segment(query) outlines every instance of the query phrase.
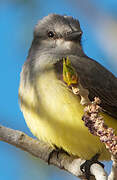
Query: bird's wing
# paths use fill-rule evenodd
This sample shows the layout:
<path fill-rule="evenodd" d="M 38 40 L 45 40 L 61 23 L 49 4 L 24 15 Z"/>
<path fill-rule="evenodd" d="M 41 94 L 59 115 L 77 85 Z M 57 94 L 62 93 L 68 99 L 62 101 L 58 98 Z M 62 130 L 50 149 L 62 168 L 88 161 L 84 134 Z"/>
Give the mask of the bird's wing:
<path fill-rule="evenodd" d="M 86 56 L 82 57 L 73 57 L 71 56 L 70 60 L 72 60 L 72 63 L 80 78 L 80 81 L 83 87 L 89 90 L 89 98 L 91 101 L 94 100 L 94 97 L 99 97 L 101 101 L 101 106 L 103 110 L 104 111 L 117 119 L 117 79 L 113 74 L 98 63 L 95 61 Z"/>

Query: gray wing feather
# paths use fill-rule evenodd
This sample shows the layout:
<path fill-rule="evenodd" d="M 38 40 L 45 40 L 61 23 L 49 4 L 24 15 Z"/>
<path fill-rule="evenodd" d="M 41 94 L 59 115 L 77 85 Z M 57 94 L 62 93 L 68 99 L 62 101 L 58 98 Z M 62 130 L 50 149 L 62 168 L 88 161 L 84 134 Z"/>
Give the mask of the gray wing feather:
<path fill-rule="evenodd" d="M 80 81 L 83 87 L 88 89 L 89 91 L 89 97 L 91 101 L 92 99 L 93 101 L 94 97 L 99 97 L 101 101 L 101 105 L 103 110 L 110 115 L 116 118 L 117 118 L 117 79 L 112 73 L 95 61 L 90 58 L 86 56 L 82 57 L 77 57 L 71 56 L 70 59 L 73 65 L 78 73 L 79 77 L 80 77 Z"/>

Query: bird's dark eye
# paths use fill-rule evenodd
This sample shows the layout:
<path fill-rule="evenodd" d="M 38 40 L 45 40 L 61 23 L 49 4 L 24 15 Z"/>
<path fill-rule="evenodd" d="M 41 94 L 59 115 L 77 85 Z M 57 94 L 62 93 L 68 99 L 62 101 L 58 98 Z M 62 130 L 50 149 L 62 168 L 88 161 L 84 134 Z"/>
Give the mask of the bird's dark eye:
<path fill-rule="evenodd" d="M 54 36 L 54 32 L 50 31 L 48 33 L 48 37 L 51 38 L 55 37 Z"/>

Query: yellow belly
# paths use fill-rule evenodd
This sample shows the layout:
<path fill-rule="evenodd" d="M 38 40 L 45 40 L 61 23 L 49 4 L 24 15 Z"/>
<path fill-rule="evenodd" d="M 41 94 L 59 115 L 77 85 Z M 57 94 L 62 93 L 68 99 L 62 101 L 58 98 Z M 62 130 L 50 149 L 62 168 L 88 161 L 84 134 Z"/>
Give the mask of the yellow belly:
<path fill-rule="evenodd" d="M 51 71 L 46 73 L 44 73 L 35 80 L 36 85 L 30 86 L 26 88 L 22 87 L 22 83 L 21 82 L 19 93 L 23 100 L 21 102 L 21 108 L 28 126 L 33 134 L 37 137 L 47 142 L 51 145 L 56 145 L 57 147 L 61 147 L 69 153 L 76 155 L 81 158 L 85 159 L 89 159 L 97 153 L 101 153 L 100 160 L 109 160 L 110 156 L 104 145 L 100 141 L 98 137 L 91 135 L 87 128 L 85 126 L 82 120 L 82 116 L 84 111 L 84 107 L 80 103 L 80 99 L 70 91 L 64 83 L 56 78 L 55 72 Z M 112 127 L 117 129 L 117 120 L 105 114 L 104 117 L 106 121 L 106 124 Z"/>

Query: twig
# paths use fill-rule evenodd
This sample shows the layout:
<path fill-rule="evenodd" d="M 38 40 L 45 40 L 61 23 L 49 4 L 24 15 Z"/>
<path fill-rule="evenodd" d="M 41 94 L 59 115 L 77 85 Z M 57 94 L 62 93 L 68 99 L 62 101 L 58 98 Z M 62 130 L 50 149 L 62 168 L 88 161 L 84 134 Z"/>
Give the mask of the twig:
<path fill-rule="evenodd" d="M 101 166 L 98 164 L 93 164 L 90 169 L 91 174 L 95 174 L 95 179 L 98 180 L 108 180 L 108 175 L 107 174 L 102 167 L 103 166 Z"/>
<path fill-rule="evenodd" d="M 107 148 L 111 155 L 111 159 L 113 162 L 112 169 L 110 174 L 108 178 L 108 180 L 117 180 L 117 137 L 114 133 L 114 130 L 111 128 L 107 127 L 107 125 L 105 125 L 103 117 L 99 114 L 101 111 L 101 107 L 99 106 L 100 102 L 100 100 L 99 98 L 95 98 L 93 102 L 91 104 L 87 105 L 85 109 L 85 113 L 82 119 L 84 120 L 85 126 L 87 126 L 91 134 L 95 135 L 99 137 L 101 142 L 105 144 L 106 148 Z"/>
<path fill-rule="evenodd" d="M 24 133 L 20 131 L 11 129 L 3 126 L 0 126 L 0 140 L 6 142 L 19 148 L 33 155 L 34 156 L 39 158 L 45 161 L 46 162 L 48 162 L 48 159 L 50 152 L 54 149 L 51 147 L 47 144 L 41 141 L 39 141 L 28 136 Z M 83 174 L 80 169 L 81 164 L 84 163 L 85 160 L 80 160 L 82 159 L 73 156 L 69 156 L 65 154 L 61 153 L 60 153 L 58 158 L 55 153 L 50 160 L 50 163 L 60 168 L 61 169 L 65 170 L 81 179 L 85 180 L 85 176 Z M 95 171 L 93 167 L 91 169 L 91 171 L 93 175 L 91 179 L 91 180 L 95 180 L 94 176 L 97 176 L 97 170 L 98 166 L 96 163 L 95 166 Z M 102 170 L 101 169 L 100 174 L 104 174 L 104 172 L 103 167 Z M 102 180 L 105 180 L 103 177 Z M 95 179 L 97 180 L 99 179 Z"/>
<path fill-rule="evenodd" d="M 87 126 L 91 134 L 92 134 L 99 137 L 101 142 L 104 143 L 109 152 L 114 156 L 115 156 L 115 160 L 117 157 L 117 137 L 114 133 L 114 132 L 113 128 L 109 128 L 104 122 L 104 118 L 99 114 L 101 111 L 101 107 L 99 106 L 100 102 L 100 99 L 99 98 L 95 98 L 93 102 L 87 106 L 86 106 L 85 110 L 85 114 L 84 114 L 83 118 L 82 118 L 85 123 L 85 126 Z"/>
<path fill-rule="evenodd" d="M 116 160 L 115 156 L 111 155 L 111 159 L 113 163 L 112 165 L 111 172 L 108 178 L 108 180 L 117 180 L 117 158 Z"/>

